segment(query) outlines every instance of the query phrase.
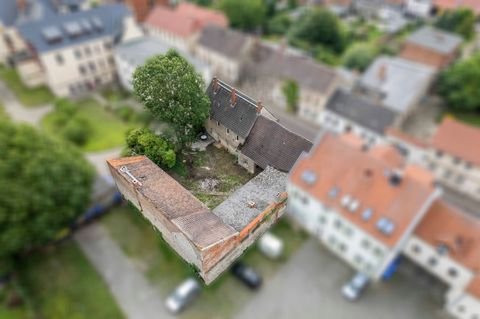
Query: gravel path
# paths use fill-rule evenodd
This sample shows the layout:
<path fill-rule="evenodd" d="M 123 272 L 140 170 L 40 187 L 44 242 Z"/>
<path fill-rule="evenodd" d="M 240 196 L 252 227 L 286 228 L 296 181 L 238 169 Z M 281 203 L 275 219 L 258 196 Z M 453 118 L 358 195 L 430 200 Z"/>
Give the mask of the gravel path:
<path fill-rule="evenodd" d="M 0 100 L 4 107 L 6 112 L 10 117 L 14 121 L 27 123 L 37 127 L 40 125 L 40 122 L 43 117 L 53 109 L 52 105 L 48 105 L 32 107 L 26 107 L 19 102 L 15 96 L 7 87 L 1 80 L 0 82 Z"/>
<path fill-rule="evenodd" d="M 94 166 L 98 174 L 102 176 L 111 176 L 107 166 L 106 161 L 112 159 L 120 157 L 122 149 L 120 148 L 115 148 L 109 150 L 97 152 L 87 153 L 86 156 L 87 160 Z"/>
<path fill-rule="evenodd" d="M 103 278 L 124 314 L 130 319 L 153 319 L 174 318 L 167 313 L 163 303 L 163 299 L 158 292 L 135 267 L 131 260 L 126 257 L 101 224 L 95 223 L 81 230 L 74 235 L 75 239 L 87 257 Z"/>

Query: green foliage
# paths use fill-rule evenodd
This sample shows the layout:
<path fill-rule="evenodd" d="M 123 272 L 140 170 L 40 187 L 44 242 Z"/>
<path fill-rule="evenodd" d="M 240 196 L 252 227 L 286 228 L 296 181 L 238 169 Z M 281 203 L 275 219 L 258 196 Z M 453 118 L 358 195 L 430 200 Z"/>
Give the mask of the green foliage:
<path fill-rule="evenodd" d="M 0 128 L 0 153 L 2 157 L 0 164 L 0 217 L 0 260 L 4 261 L 27 248 L 42 244 L 54 238 L 60 230 L 70 224 L 77 216 L 83 212 L 89 202 L 93 171 L 80 153 L 72 148 L 59 142 L 46 137 L 30 127 L 22 125 L 15 125 L 3 119 Z"/>
<path fill-rule="evenodd" d="M 293 26 L 289 32 L 289 39 L 292 45 L 296 45 L 300 42 L 305 42 L 313 46 L 314 45 L 320 44 L 334 52 L 339 53 L 343 51 L 346 45 L 346 36 L 344 27 L 338 17 L 326 9 L 319 8 L 317 9 L 309 10 L 304 13 Z"/>
<path fill-rule="evenodd" d="M 267 30 L 269 34 L 273 34 L 282 35 L 287 33 L 292 23 L 291 19 L 290 18 L 287 14 L 279 14 L 270 19 L 267 24 Z"/>
<path fill-rule="evenodd" d="M 91 129 L 90 123 L 86 119 L 79 117 L 75 117 L 68 121 L 67 123 L 63 128 L 61 132 L 64 138 L 69 141 L 76 145 L 81 146 L 85 145 L 90 135 Z"/>
<path fill-rule="evenodd" d="M 176 155 L 172 145 L 168 141 L 161 137 L 156 135 L 149 129 L 144 128 L 142 129 L 135 129 L 130 132 L 127 137 L 127 142 L 128 152 L 131 154 L 139 154 L 144 155 L 161 167 L 172 168 L 176 162 Z"/>
<path fill-rule="evenodd" d="M 135 112 L 130 106 L 126 105 L 123 105 L 115 109 L 115 113 L 125 122 L 130 122 L 134 117 L 135 116 Z"/>
<path fill-rule="evenodd" d="M 211 0 L 193 0 L 192 2 L 198 5 L 202 6 L 207 7 L 211 6 L 213 1 Z"/>
<path fill-rule="evenodd" d="M 204 84 L 202 78 L 186 60 L 173 50 L 169 50 L 165 55 L 159 55 L 147 61 L 147 63 L 136 70 L 133 79 L 134 91 L 144 104 L 153 114 L 158 119 L 171 125 L 175 130 L 177 143 L 182 146 L 194 140 L 199 130 L 203 127 L 204 123 L 208 116 L 210 107 L 210 101 L 205 92 Z"/>
<path fill-rule="evenodd" d="M 360 71 L 364 71 L 370 64 L 374 59 L 376 55 L 375 49 L 371 45 L 363 44 L 359 43 L 352 46 L 345 52 L 343 59 L 343 63 L 347 68 L 351 69 L 355 69 Z"/>
<path fill-rule="evenodd" d="M 299 99 L 299 87 L 296 81 L 292 80 L 287 80 L 283 83 L 282 87 L 282 91 L 286 100 L 288 112 L 296 113 L 298 101 Z"/>
<path fill-rule="evenodd" d="M 442 29 L 462 35 L 465 39 L 471 39 L 475 32 L 475 16 L 474 12 L 470 9 L 466 8 L 461 8 L 456 10 L 450 11 L 446 11 L 439 17 L 435 23 L 435 26 Z"/>
<path fill-rule="evenodd" d="M 480 54 L 478 54 L 466 60 L 460 61 L 441 73 L 438 84 L 439 92 L 446 100 L 449 106 L 455 110 L 468 111 L 480 111 Z"/>
<path fill-rule="evenodd" d="M 240 29 L 249 31 L 261 26 L 264 21 L 267 11 L 267 7 L 263 1 L 264 0 L 221 0 L 219 4 L 219 8 L 226 14 L 229 20 L 232 27 Z"/>

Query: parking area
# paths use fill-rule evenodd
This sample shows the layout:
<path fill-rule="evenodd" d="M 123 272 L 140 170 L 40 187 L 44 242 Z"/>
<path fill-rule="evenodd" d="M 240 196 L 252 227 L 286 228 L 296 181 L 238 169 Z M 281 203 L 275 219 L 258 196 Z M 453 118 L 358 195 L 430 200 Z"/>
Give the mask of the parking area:
<path fill-rule="evenodd" d="M 359 301 L 352 303 L 344 300 L 340 292 L 341 286 L 353 276 L 353 271 L 345 264 L 329 252 L 315 240 L 311 239 L 305 244 L 275 276 L 272 280 L 265 285 L 255 298 L 237 314 L 236 318 L 240 319 L 247 318 L 299 318 L 306 319 L 310 318 L 363 319 L 403 319 L 407 318 L 436 319 L 442 319 L 449 318 L 442 309 L 441 299 L 425 285 L 418 282 L 404 272 L 397 273 L 391 281 L 379 283 L 369 288 Z"/>

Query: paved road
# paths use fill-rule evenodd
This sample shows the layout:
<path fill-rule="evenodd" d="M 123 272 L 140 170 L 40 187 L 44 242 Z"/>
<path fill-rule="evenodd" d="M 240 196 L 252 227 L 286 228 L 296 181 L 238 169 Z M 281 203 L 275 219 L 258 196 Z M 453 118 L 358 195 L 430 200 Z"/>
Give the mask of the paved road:
<path fill-rule="evenodd" d="M 34 126 L 39 126 L 41 119 L 48 113 L 52 110 L 52 106 L 48 105 L 32 107 L 26 107 L 19 102 L 15 96 L 6 86 L 1 80 L 0 83 L 0 100 L 4 106 L 5 110 L 12 120 L 18 122 L 22 122 L 30 124 Z"/>
<path fill-rule="evenodd" d="M 127 318 L 134 319 L 154 319 L 173 318 L 166 311 L 163 305 L 163 300 L 158 292 L 135 267 L 133 263 L 125 256 L 116 243 L 112 240 L 107 232 L 99 223 L 92 224 L 76 233 L 74 237 L 82 250 L 104 280 Z M 92 314 L 93 318 L 96 316 Z"/>
<path fill-rule="evenodd" d="M 102 175 L 103 176 L 110 176 L 110 173 L 107 166 L 106 161 L 106 160 L 120 157 L 121 152 L 122 148 L 115 148 L 109 150 L 97 152 L 87 153 L 86 156 L 87 160 L 94 166 L 98 174 Z"/>
<path fill-rule="evenodd" d="M 235 318 L 240 319 L 260 318 L 265 319 L 289 319 L 293 318 L 304 319 L 314 318 L 357 319 L 401 319 L 412 318 L 433 319 L 446 318 L 439 304 L 430 294 L 429 290 L 424 287 L 418 287 L 413 281 L 398 274 L 392 282 L 378 284 L 370 288 L 360 301 L 353 303 L 347 302 L 341 297 L 340 290 L 341 285 L 352 276 L 352 271 L 342 262 L 328 252 L 317 241 L 312 239 L 305 244 L 292 258 L 258 294 Z"/>

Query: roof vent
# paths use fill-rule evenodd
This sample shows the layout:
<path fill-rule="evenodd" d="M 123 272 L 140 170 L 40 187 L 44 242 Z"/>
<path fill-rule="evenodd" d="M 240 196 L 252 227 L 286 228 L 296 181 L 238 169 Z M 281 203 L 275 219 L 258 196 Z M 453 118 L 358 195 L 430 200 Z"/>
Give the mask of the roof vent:
<path fill-rule="evenodd" d="M 304 182 L 310 185 L 313 185 L 316 181 L 317 177 L 315 173 L 311 170 L 306 170 L 302 173 L 301 177 Z"/>
<path fill-rule="evenodd" d="M 362 218 L 365 222 L 366 221 L 370 220 L 373 215 L 373 210 L 370 208 L 366 208 L 362 213 Z"/>
<path fill-rule="evenodd" d="M 256 208 L 256 204 L 255 202 L 250 200 L 250 201 L 247 202 L 247 206 L 250 208 Z"/>

